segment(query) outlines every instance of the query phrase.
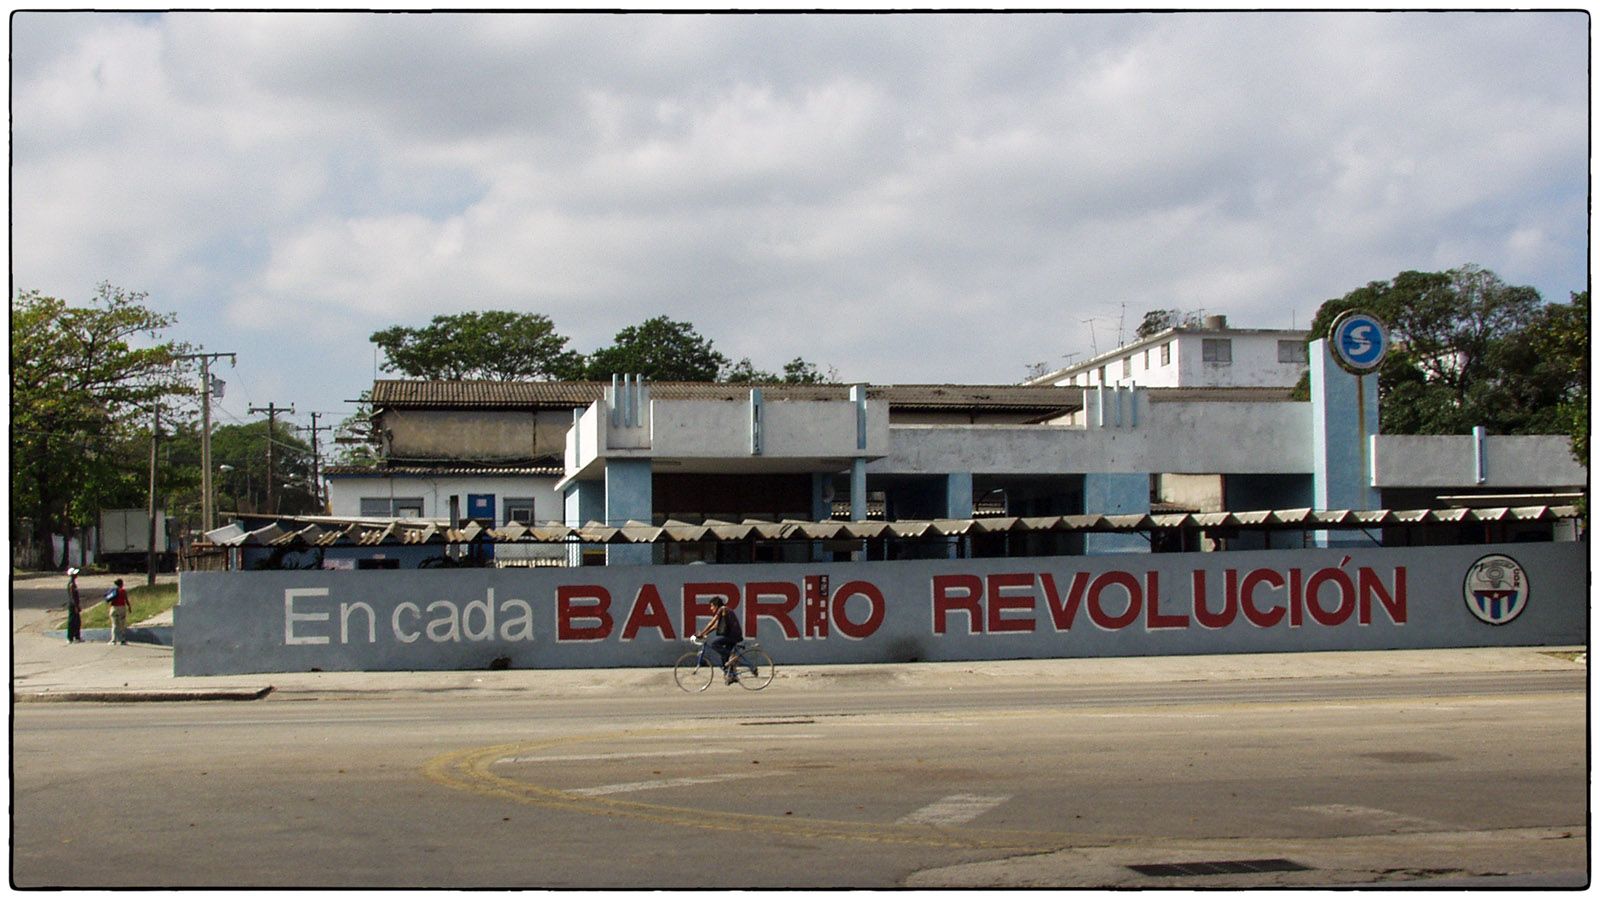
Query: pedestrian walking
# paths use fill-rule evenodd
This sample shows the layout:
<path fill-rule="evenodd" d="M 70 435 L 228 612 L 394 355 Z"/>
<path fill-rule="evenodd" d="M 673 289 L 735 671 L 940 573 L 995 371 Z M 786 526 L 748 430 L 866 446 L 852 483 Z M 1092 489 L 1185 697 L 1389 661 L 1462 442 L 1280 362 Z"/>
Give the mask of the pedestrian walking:
<path fill-rule="evenodd" d="M 108 591 L 105 599 L 109 607 L 112 624 L 112 633 L 109 643 L 127 645 L 127 630 L 130 604 L 128 595 L 123 586 L 123 579 L 115 579 L 115 587 Z"/>
<path fill-rule="evenodd" d="M 67 639 L 69 643 L 82 642 L 81 631 L 81 598 L 79 588 L 76 580 L 80 570 L 74 567 L 68 569 L 69 580 L 67 588 L 69 597 L 67 607 L 68 612 L 67 627 Z"/>

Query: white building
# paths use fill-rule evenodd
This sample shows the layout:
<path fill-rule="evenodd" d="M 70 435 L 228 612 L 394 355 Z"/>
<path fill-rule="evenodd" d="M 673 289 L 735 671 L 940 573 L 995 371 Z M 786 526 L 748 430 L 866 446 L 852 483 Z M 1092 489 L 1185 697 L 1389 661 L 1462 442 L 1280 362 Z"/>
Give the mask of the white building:
<path fill-rule="evenodd" d="M 1207 316 L 1202 325 L 1169 328 L 1071 366 L 1030 379 L 1026 384 L 1091 387 L 1106 386 L 1249 388 L 1293 387 L 1309 366 L 1305 330 L 1228 329 L 1225 316 Z"/>

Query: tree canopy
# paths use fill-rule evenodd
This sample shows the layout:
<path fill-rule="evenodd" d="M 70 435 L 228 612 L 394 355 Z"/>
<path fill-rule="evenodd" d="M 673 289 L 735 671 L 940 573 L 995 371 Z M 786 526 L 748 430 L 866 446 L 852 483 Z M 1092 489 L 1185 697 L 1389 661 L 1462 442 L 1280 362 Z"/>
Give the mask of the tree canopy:
<path fill-rule="evenodd" d="M 1135 332 L 1138 339 L 1146 338 L 1171 328 L 1182 326 L 1193 326 L 1199 324 L 1201 317 L 1197 312 L 1186 312 L 1176 309 L 1157 309 L 1146 312 Z"/>
<path fill-rule="evenodd" d="M 419 328 L 395 326 L 373 333 L 370 339 L 386 352 L 385 370 L 427 380 L 608 380 L 614 375 L 641 375 L 653 381 L 804 383 L 823 383 L 837 378 L 798 356 L 783 366 L 782 375 L 758 369 L 747 357 L 734 364 L 691 324 L 661 315 L 619 330 L 610 345 L 599 348 L 586 356 L 567 348 L 568 339 L 557 333 L 550 319 L 539 314 L 494 311 L 435 316 L 430 325 Z"/>
<path fill-rule="evenodd" d="M 607 380 L 614 374 L 638 374 L 654 381 L 715 381 L 729 360 L 714 349 L 712 341 L 701 336 L 690 323 L 675 321 L 662 315 L 618 331 L 612 345 L 595 351 L 586 359 L 585 376 L 591 380 Z"/>
<path fill-rule="evenodd" d="M 1388 281 L 1375 281 L 1322 304 L 1310 328 L 1310 339 L 1326 337 L 1334 320 L 1346 310 L 1361 309 L 1377 316 L 1388 324 L 1394 344 L 1379 370 L 1381 430 L 1395 434 L 1462 434 L 1479 425 L 1499 434 L 1566 433 L 1587 441 L 1588 355 L 1588 293 L 1573 294 L 1571 304 L 1545 303 L 1533 287 L 1508 285 L 1490 270 L 1468 265 L 1442 272 L 1405 271 Z"/>
<path fill-rule="evenodd" d="M 88 306 L 77 307 L 35 291 L 22 291 L 11 303 L 12 430 L 11 521 L 14 534 L 28 518 L 49 567 L 55 566 L 49 536 L 93 521 L 101 509 L 144 504 L 147 485 L 149 427 L 157 403 L 170 396 L 193 393 L 175 359 L 186 347 L 160 337 L 176 318 L 147 308 L 147 295 L 102 283 Z"/>
<path fill-rule="evenodd" d="M 557 333 L 550 318 L 539 314 L 504 311 L 487 311 L 435 316 L 429 325 L 419 328 L 396 326 L 373 333 L 369 339 L 383 349 L 387 358 L 382 368 L 413 377 L 434 380 L 491 379 L 563 379 L 577 376 L 582 362 L 578 354 L 565 348 L 569 339 Z"/>
<path fill-rule="evenodd" d="M 723 371 L 720 381 L 730 383 L 824 384 L 830 382 L 830 376 L 819 371 L 815 365 L 806 361 L 802 358 L 797 357 L 784 365 L 782 375 L 776 374 L 755 369 L 749 358 L 742 358 L 738 363 Z"/>
<path fill-rule="evenodd" d="M 270 439 L 273 449 L 273 512 L 286 515 L 321 513 L 320 499 L 311 478 L 312 451 L 308 443 L 294 434 L 290 425 L 265 419 L 240 425 L 226 425 L 215 428 L 212 440 L 212 460 L 215 465 L 229 467 L 219 473 L 217 482 L 218 508 L 228 512 L 268 512 L 267 446 Z"/>

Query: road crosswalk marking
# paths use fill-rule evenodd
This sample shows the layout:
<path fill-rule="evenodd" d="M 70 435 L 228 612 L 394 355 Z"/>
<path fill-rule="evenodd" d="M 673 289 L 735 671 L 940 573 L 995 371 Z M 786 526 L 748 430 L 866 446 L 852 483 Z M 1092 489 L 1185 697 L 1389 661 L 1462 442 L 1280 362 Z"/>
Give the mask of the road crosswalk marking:
<path fill-rule="evenodd" d="M 1297 809 L 1340 818 L 1360 820 L 1374 826 L 1386 828 L 1392 831 L 1429 832 L 1454 830 L 1449 826 L 1430 819 L 1411 816 L 1379 808 L 1340 804 L 1330 804 L 1317 806 L 1302 806 Z"/>
<path fill-rule="evenodd" d="M 897 824 L 961 825 L 973 820 L 1010 799 L 1010 795 L 980 795 L 960 794 L 946 797 L 898 819 Z"/>
<path fill-rule="evenodd" d="M 550 755 L 506 757 L 495 762 L 499 763 L 552 762 L 592 761 L 715 754 L 737 754 L 744 751 L 728 748 L 712 748 L 664 750 L 571 755 Z"/>
<path fill-rule="evenodd" d="M 711 784 L 742 778 L 757 777 L 763 774 L 777 774 L 776 773 L 732 773 L 715 775 L 687 777 L 597 786 L 589 788 L 567 789 L 565 793 L 586 796 L 600 796 L 612 794 L 665 788 Z"/>

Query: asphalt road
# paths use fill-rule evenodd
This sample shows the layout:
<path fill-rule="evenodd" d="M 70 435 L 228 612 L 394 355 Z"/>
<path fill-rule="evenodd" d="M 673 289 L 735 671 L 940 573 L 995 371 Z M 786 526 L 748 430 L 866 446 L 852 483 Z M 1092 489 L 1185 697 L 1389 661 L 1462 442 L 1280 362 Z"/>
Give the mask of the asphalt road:
<path fill-rule="evenodd" d="M 1405 883 L 1544 886 L 1587 883 L 1586 675 L 1572 672 L 1088 686 L 1047 683 L 915 689 L 867 674 L 835 691 L 750 693 L 718 685 L 704 695 L 597 688 L 554 699 L 417 693 L 383 697 L 170 704 L 31 704 L 14 706 L 12 880 L 14 887 L 537 887 L 564 888 L 1065 886 L 1217 887 Z M 1132 866 L 1276 859 L 1279 871 L 1183 875 Z"/>

